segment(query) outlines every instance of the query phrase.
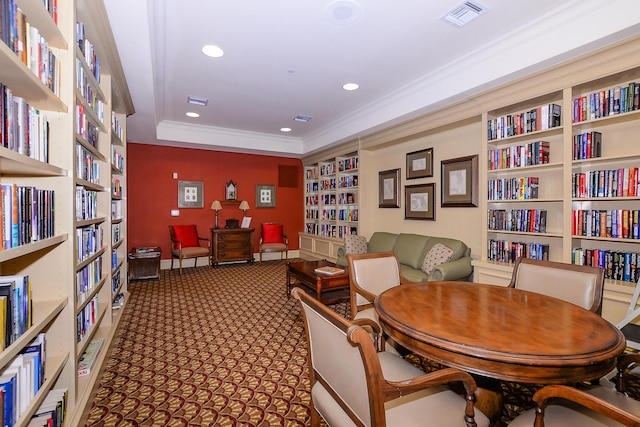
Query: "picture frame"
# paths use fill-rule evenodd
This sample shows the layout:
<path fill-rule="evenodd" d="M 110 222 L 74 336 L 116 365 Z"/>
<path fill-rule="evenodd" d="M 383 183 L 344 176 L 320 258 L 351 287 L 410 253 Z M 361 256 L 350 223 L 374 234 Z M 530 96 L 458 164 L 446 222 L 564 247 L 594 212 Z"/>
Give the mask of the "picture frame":
<path fill-rule="evenodd" d="M 430 183 L 426 184 L 420 184 L 405 186 L 405 219 L 422 220 L 431 220 L 435 221 L 435 183 Z"/>
<path fill-rule="evenodd" d="M 256 208 L 276 208 L 276 189 L 275 185 L 262 185 L 258 184 L 260 185 L 256 185 Z"/>
<path fill-rule="evenodd" d="M 252 217 L 243 217 L 241 225 L 241 228 L 249 228 L 250 226 L 251 221 Z"/>
<path fill-rule="evenodd" d="M 203 182 L 191 181 L 178 181 L 178 208 L 204 208 L 203 193 Z"/>
<path fill-rule="evenodd" d="M 396 169 L 387 170 L 379 172 L 379 208 L 400 208 L 400 168 Z"/>
<path fill-rule="evenodd" d="M 414 179 L 428 177 L 433 177 L 433 147 L 421 150 L 407 153 L 406 158 L 406 179 Z"/>
<path fill-rule="evenodd" d="M 441 187 L 442 194 L 441 203 L 441 207 L 478 207 L 478 155 L 473 155 L 451 159 L 441 161 Z"/>
<path fill-rule="evenodd" d="M 228 200 L 236 200 L 237 198 L 237 187 L 236 183 L 232 180 L 230 180 L 226 183 L 225 188 L 225 199 Z"/>

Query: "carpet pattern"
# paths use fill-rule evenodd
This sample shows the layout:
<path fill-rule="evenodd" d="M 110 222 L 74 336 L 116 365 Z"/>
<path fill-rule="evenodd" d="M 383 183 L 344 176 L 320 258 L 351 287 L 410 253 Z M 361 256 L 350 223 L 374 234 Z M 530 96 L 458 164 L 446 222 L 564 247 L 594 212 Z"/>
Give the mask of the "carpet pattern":
<path fill-rule="evenodd" d="M 136 281 L 129 284 L 130 298 L 111 345 L 93 402 L 88 405 L 85 415 L 87 427 L 181 426 L 260 427 L 275 426 L 288 427 L 307 426 L 310 419 L 310 390 L 307 369 L 306 340 L 298 306 L 294 298 L 287 298 L 285 288 L 285 261 L 269 261 L 262 264 L 224 264 L 215 268 L 201 267 L 184 269 L 181 277 L 177 271 L 162 270 L 159 280 Z M 509 412 L 504 417 L 506 421 L 527 406 L 533 390 L 511 384 L 506 391 L 505 402 Z M 411 355 L 408 360 L 427 372 L 439 368 L 433 362 Z M 331 306 L 334 310 L 348 318 L 348 302 Z"/>

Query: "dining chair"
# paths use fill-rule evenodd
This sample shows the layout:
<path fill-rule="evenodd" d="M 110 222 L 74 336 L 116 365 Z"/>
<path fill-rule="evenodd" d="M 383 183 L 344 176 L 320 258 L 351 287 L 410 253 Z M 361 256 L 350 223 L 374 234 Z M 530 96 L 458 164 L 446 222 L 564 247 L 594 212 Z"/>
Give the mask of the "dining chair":
<path fill-rule="evenodd" d="M 377 295 L 390 288 L 408 282 L 401 276 L 399 262 L 394 252 L 390 251 L 346 255 L 349 270 L 351 319 L 359 319 L 368 318 L 379 324 L 378 316 L 373 304 Z M 379 343 L 387 351 L 400 355 L 399 345 L 391 340 L 380 339 Z"/>
<path fill-rule="evenodd" d="M 367 332 L 361 326 L 366 325 L 380 334 L 379 325 L 369 319 L 347 320 L 297 287 L 291 293 L 300 303 L 306 332 L 311 392 L 311 427 L 320 426 L 320 416 L 331 427 L 355 426 L 362 427 L 409 426 L 441 427 L 456 426 L 488 426 L 488 418 L 474 407 L 475 382 L 469 374 L 454 368 L 448 368 L 427 374 L 403 359 L 384 351 L 379 352 Z M 446 385 L 452 382 L 463 382 L 465 391 L 464 397 L 450 390 Z"/>
<path fill-rule="evenodd" d="M 282 260 L 282 253 L 288 260 L 288 237 L 283 232 L 283 223 L 268 222 L 261 224 L 261 229 L 259 241 L 259 262 L 262 263 L 262 257 L 264 253 L 280 252 Z"/>
<path fill-rule="evenodd" d="M 538 293 L 564 300 L 601 315 L 602 307 L 604 280 L 604 268 L 543 260 L 537 260 L 521 257 L 515 261 L 510 287 Z"/>
<path fill-rule="evenodd" d="M 640 426 L 640 402 L 624 394 L 626 384 L 625 379 L 630 367 L 640 363 L 640 354 L 636 353 L 623 356 L 619 360 L 617 368 L 618 373 L 615 388 L 604 385 L 599 385 L 583 390 L 563 385 L 554 385 L 541 388 L 534 394 L 533 399 L 537 406 L 516 417 L 508 427 L 554 427 L 577 426 L 583 427 L 620 426 Z"/>
<path fill-rule="evenodd" d="M 181 275 L 182 273 L 183 263 L 183 259 L 195 258 L 194 266 L 197 266 L 197 261 L 198 257 L 207 257 L 209 265 L 211 267 L 211 260 L 210 239 L 198 236 L 196 225 L 169 225 L 170 236 L 171 240 L 171 251 L 172 255 L 171 264 L 171 269 L 173 271 L 174 259 L 179 259 L 179 269 Z M 207 247 L 201 246 L 201 242 L 207 242 Z"/>

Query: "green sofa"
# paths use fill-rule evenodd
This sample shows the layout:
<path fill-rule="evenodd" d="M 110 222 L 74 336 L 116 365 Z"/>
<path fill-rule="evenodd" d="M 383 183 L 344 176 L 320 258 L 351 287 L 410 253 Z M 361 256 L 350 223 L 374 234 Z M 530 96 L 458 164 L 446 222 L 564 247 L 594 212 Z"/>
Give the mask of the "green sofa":
<path fill-rule="evenodd" d="M 363 236 L 348 236 L 347 239 L 359 239 L 355 245 L 345 241 L 345 248 L 339 248 L 336 264 L 343 266 L 347 266 L 346 254 L 348 249 L 356 247 L 361 254 L 366 246 L 366 253 L 392 251 L 396 254 L 400 263 L 400 269 L 402 274 L 407 280 L 415 282 L 430 281 L 470 281 L 473 271 L 471 263 L 470 250 L 461 240 L 441 237 L 433 237 L 415 234 L 405 233 L 396 234 L 387 232 L 374 232 L 369 241 Z M 431 249 L 438 243 L 449 249 L 450 260 L 437 265 L 428 274 L 423 271 L 423 263 L 428 254 L 431 258 L 433 253 Z"/>

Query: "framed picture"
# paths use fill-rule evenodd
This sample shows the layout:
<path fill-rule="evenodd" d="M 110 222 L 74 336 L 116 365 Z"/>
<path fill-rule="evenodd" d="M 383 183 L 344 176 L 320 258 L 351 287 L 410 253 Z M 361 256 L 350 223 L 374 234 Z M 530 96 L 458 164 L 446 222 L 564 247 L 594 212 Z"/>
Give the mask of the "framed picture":
<path fill-rule="evenodd" d="M 204 208 L 203 197 L 203 182 L 187 181 L 178 181 L 178 208 Z"/>
<path fill-rule="evenodd" d="M 405 219 L 428 220 L 435 220 L 435 183 L 430 183 L 428 184 L 424 184 L 405 186 Z"/>
<path fill-rule="evenodd" d="M 276 189 L 275 185 L 256 185 L 256 208 L 272 208 L 276 206 Z"/>
<path fill-rule="evenodd" d="M 400 168 L 379 172 L 379 208 L 400 208 L 399 192 L 400 193 Z"/>
<path fill-rule="evenodd" d="M 237 196 L 237 186 L 233 180 L 231 180 L 226 183 L 225 188 L 225 194 L 226 200 L 236 200 Z"/>
<path fill-rule="evenodd" d="M 249 228 L 250 226 L 251 221 L 252 217 L 243 217 L 241 225 L 241 228 Z"/>
<path fill-rule="evenodd" d="M 442 192 L 441 207 L 478 207 L 478 155 L 473 155 L 441 161 L 441 176 Z"/>
<path fill-rule="evenodd" d="M 433 148 L 429 148 L 427 149 L 421 150 L 409 153 L 406 156 L 406 179 L 413 179 L 433 176 Z"/>

